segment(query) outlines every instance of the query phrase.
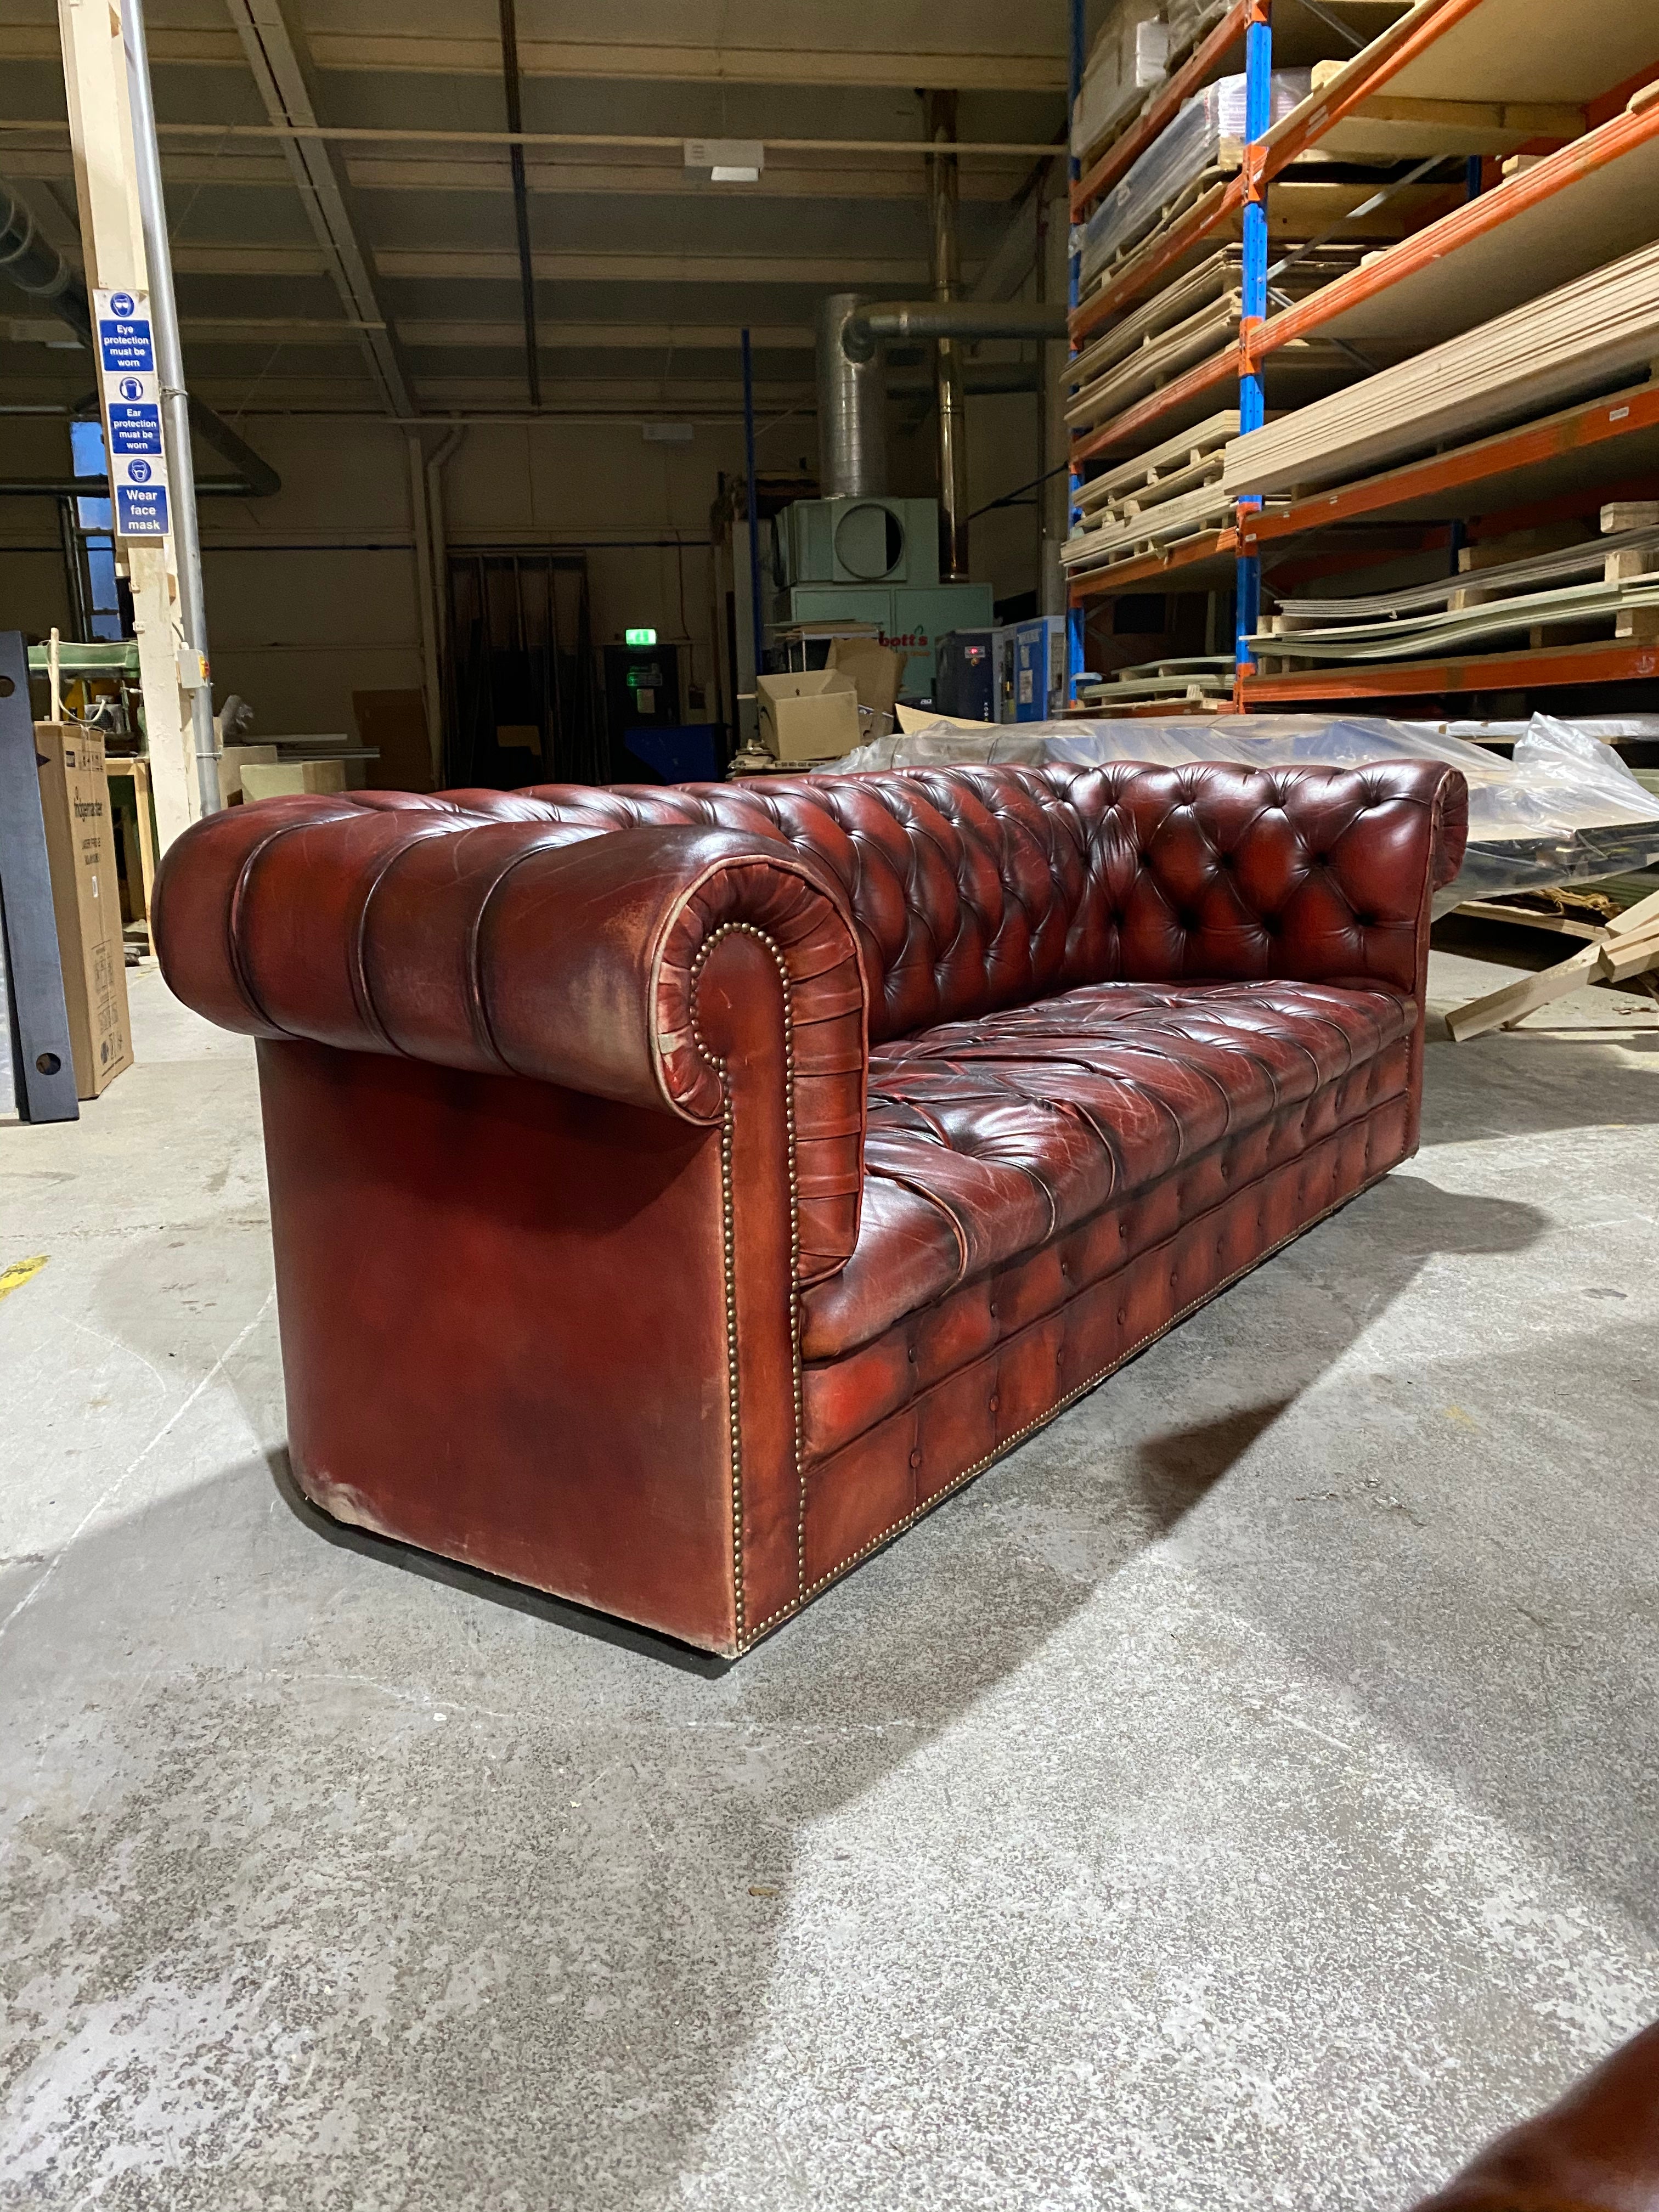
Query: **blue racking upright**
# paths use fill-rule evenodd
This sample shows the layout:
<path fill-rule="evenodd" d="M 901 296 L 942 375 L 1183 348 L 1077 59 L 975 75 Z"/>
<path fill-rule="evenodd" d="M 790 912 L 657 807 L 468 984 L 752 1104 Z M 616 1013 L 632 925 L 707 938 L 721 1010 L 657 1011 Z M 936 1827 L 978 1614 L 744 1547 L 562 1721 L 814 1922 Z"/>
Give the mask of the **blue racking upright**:
<path fill-rule="evenodd" d="M 1240 434 L 1261 427 L 1265 420 L 1264 384 L 1252 339 L 1266 320 L 1268 237 L 1267 185 L 1262 169 L 1261 143 L 1271 127 L 1272 33 L 1271 0 L 1252 0 L 1245 34 L 1245 135 L 1243 179 L 1239 404 Z M 1261 556 L 1240 551 L 1237 560 L 1235 592 L 1235 659 L 1239 681 L 1252 665 L 1249 641 L 1260 625 Z M 1239 501 L 1239 514 L 1261 509 L 1258 498 Z"/>

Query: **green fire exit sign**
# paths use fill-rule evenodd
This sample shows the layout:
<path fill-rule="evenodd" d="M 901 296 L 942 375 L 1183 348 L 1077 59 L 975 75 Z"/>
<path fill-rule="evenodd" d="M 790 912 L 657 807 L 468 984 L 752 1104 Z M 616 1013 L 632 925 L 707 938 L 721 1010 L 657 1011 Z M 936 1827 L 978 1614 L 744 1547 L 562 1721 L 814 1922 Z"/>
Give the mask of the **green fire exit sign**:
<path fill-rule="evenodd" d="M 657 631 L 652 628 L 627 628 L 624 632 L 624 642 L 630 647 L 653 647 L 657 641 Z"/>

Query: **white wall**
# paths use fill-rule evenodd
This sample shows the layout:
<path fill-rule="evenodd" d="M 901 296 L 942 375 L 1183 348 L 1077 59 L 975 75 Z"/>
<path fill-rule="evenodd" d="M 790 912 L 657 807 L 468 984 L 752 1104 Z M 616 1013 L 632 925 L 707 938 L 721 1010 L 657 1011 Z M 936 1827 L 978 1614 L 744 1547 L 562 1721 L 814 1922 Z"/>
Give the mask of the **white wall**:
<path fill-rule="evenodd" d="M 204 498 L 200 511 L 216 696 L 239 692 L 256 710 L 252 737 L 352 730 L 352 690 L 419 687 L 422 673 L 406 437 L 399 427 L 359 416 L 331 419 L 249 416 L 237 426 L 282 474 L 283 490 L 270 501 Z M 690 444 L 647 443 L 638 423 L 548 422 L 471 427 L 444 476 L 444 504 L 450 546 L 584 547 L 588 557 L 595 644 L 620 640 L 624 627 L 645 625 L 689 649 L 683 675 L 714 700 L 708 517 L 719 472 L 742 473 L 742 424 L 698 422 Z M 39 632 L 70 624 L 53 506 L 46 501 L 0 501 L 0 625 Z M 978 507 L 1035 475 L 1036 397 L 1017 393 L 969 400 L 970 503 Z M 1037 510 L 1027 505 L 981 517 L 972 529 L 973 571 L 1003 598 L 1036 585 Z M 0 473 L 28 476 L 68 471 L 67 437 L 61 420 L 0 417 Z M 934 486 L 932 421 L 893 441 L 894 489 L 931 495 Z M 792 467 L 817 451 L 809 415 L 767 428 L 759 447 L 761 466 Z M 200 454 L 204 475 L 222 465 Z"/>

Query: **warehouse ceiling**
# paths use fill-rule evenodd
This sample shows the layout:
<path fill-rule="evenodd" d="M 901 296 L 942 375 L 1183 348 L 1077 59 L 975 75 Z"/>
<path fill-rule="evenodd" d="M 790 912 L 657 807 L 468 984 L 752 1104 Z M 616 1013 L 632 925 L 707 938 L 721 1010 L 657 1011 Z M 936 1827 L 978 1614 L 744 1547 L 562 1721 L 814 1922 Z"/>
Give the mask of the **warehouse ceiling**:
<path fill-rule="evenodd" d="M 739 392 L 738 331 L 751 327 L 758 389 L 784 404 L 810 388 L 812 316 L 828 290 L 914 297 L 928 277 L 924 137 L 923 92 L 955 93 L 957 139 L 1000 149 L 961 158 L 961 233 L 966 289 L 1007 298 L 1031 272 L 1041 155 L 1064 131 L 1066 0 L 957 0 L 948 9 L 915 0 L 518 0 L 514 17 L 522 131 L 565 140 L 523 148 L 524 205 L 536 340 L 532 380 L 508 126 L 513 96 L 499 0 L 151 0 L 147 17 L 187 366 L 193 386 L 222 412 L 367 411 L 393 415 L 554 410 L 728 411 Z M 55 10 L 49 0 L 10 0 L 0 28 L 0 169 L 69 258 L 80 258 Z M 0 372 L 13 398 L 63 402 L 88 387 L 88 365 L 51 318 L 0 280 Z M 722 184 L 686 162 L 685 140 L 766 141 L 759 180 Z"/>

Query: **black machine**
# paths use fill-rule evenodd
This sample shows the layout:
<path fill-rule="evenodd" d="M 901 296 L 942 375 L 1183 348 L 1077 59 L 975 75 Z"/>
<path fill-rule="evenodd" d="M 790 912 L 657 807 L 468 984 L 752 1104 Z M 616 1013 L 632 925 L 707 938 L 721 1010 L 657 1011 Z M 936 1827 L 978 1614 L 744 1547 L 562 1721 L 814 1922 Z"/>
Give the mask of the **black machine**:
<path fill-rule="evenodd" d="M 1000 719 L 996 687 L 997 670 L 994 629 L 986 628 L 949 631 L 938 641 L 933 705 L 940 714 L 975 721 L 993 722 Z"/>
<path fill-rule="evenodd" d="M 607 645 L 604 649 L 605 684 L 611 777 L 612 781 L 637 781 L 641 775 L 640 761 L 627 748 L 630 731 L 676 728 L 681 726 L 681 700 L 678 646 L 653 644 L 650 646 Z"/>

